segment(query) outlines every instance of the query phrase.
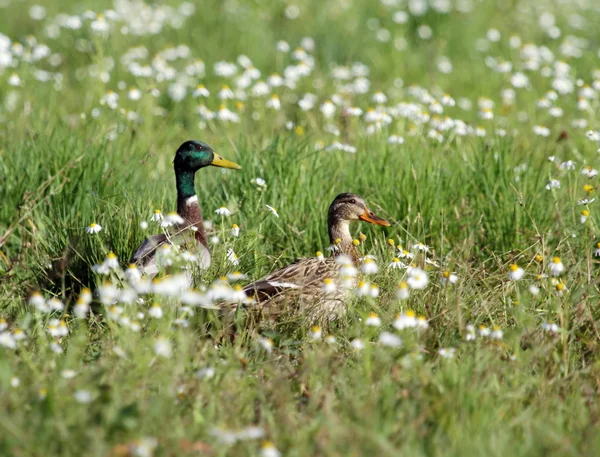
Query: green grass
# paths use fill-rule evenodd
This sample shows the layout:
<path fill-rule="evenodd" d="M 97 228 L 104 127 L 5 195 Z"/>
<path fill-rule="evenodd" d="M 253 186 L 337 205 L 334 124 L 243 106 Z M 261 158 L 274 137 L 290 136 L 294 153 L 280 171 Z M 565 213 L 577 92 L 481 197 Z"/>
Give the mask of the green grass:
<path fill-rule="evenodd" d="M 594 256 L 598 227 L 595 201 L 587 207 L 592 215 L 582 225 L 577 200 L 596 195 L 597 179 L 579 174 L 584 164 L 599 167 L 597 145 L 584 136 L 588 129 L 598 129 L 596 98 L 588 111 L 577 110 L 577 89 L 554 102 L 565 112 L 555 119 L 535 104 L 550 90 L 553 78 L 528 70 L 530 88 L 518 90 L 514 105 L 503 105 L 500 91 L 511 87 L 510 76 L 523 68 L 519 50 L 508 46 L 511 35 L 547 48 L 571 66 L 568 78 L 592 85 L 597 64 L 597 11 L 546 2 L 475 2 L 470 13 L 429 11 L 400 25 L 392 21 L 393 12 L 407 7 L 372 1 L 298 1 L 299 19 L 287 19 L 285 10 L 292 2 L 207 1 L 177 29 L 166 24 L 159 35 L 121 35 L 116 25 L 106 38 L 93 34 L 88 25 L 48 39 L 44 31 L 58 13 L 78 14 L 110 8 L 110 2 L 62 2 L 46 5 L 48 17 L 41 25 L 25 14 L 33 2 L 6 2 L 0 9 L 0 32 L 25 45 L 30 34 L 62 56 L 62 64 L 21 62 L 0 74 L 0 317 L 28 335 L 14 350 L 0 346 L 0 454 L 9 456 L 70 455 L 113 456 L 134 455 L 133 443 L 147 436 L 158 440 L 154 455 L 261 455 L 261 441 L 270 440 L 284 456 L 480 456 L 595 456 L 600 452 L 598 395 L 600 387 L 598 262 Z M 109 319 L 107 309 L 95 299 L 91 318 L 76 320 L 71 309 L 83 287 L 94 289 L 103 282 L 90 268 L 114 251 L 123 266 L 147 234 L 160 231 L 153 222 L 147 232 L 139 227 L 158 208 L 166 213 L 176 208 L 172 161 L 176 148 L 187 139 L 203 139 L 222 155 L 243 165 L 242 171 L 200 170 L 195 181 L 201 206 L 221 242 L 212 246 L 212 268 L 193 277 L 198 288 L 238 268 L 252 279 L 328 247 L 326 213 L 331 200 L 341 191 L 363 195 L 376 213 L 393 223 L 387 228 L 356 224 L 351 230 L 368 235 L 360 249 L 377 257 L 381 272 L 371 279 L 381 288 L 380 298 L 354 297 L 345 316 L 322 330 L 336 338 L 335 345 L 309 338 L 311 323 L 301 318 L 291 322 L 246 324 L 238 314 L 238 338 L 214 345 L 222 323 L 218 313 L 198 308 L 185 329 L 173 324 L 183 316 L 179 300 L 155 297 L 165 312 L 161 319 L 142 318 L 138 333 Z M 486 137 L 455 135 L 451 129 L 440 143 L 428 137 L 431 126 L 395 116 L 391 124 L 370 136 L 363 118 L 323 119 L 318 105 L 343 91 L 330 75 L 334 65 L 350 65 L 360 61 L 369 67 L 370 90 L 367 94 L 344 95 L 349 104 L 367 110 L 376 89 L 386 92 L 389 107 L 421 101 L 410 95 L 410 86 L 419 85 L 439 99 L 444 93 L 472 100 L 473 110 L 447 106 L 443 114 L 486 129 Z M 264 79 L 296 62 L 275 49 L 278 40 L 288 40 L 293 51 L 305 36 L 315 39 L 314 70 L 293 88 L 279 88 L 281 112 L 267 110 L 264 98 L 249 96 L 241 111 L 232 100 L 224 103 L 241 117 L 239 124 L 202 120 L 195 108 L 202 103 L 216 112 L 221 102 L 215 97 L 225 79 L 214 75 L 213 63 L 247 54 Z M 196 57 L 205 60 L 206 77 L 190 79 L 187 98 L 176 103 L 168 95 L 169 82 L 132 76 L 120 59 L 133 46 L 146 46 L 151 57 L 171 46 L 189 45 L 191 57 L 170 62 L 179 77 Z M 408 247 L 417 241 L 427 244 L 440 268 L 427 266 L 431 285 L 402 302 L 394 295 L 404 273 L 386 268 L 396 254 L 386 240 Z M 395 314 L 411 309 L 429 319 L 426 332 L 401 331 L 402 348 L 383 347 L 377 342 L 381 331 L 391 331 Z M 37 289 L 68 304 L 65 313 L 39 314 L 26 301 Z M 265 437 L 224 445 L 213 430 L 242 430 L 250 426 L 261 427 Z M 555 256 L 560 256 L 567 270 L 560 278 L 567 291 L 560 296 L 550 278 L 536 280 Z M 53 352 L 47 328 L 52 316 L 66 321 L 71 334 L 60 339 L 63 354 Z M 503 340 L 465 341 L 468 324 L 500 327 Z M 579 59 L 561 55 L 561 44 L 569 34 L 589 40 Z M 538 23 L 542 10 L 552 12 L 563 35 L 551 40 Z M 480 52 L 476 44 L 492 26 L 501 32 L 501 41 Z M 486 56 L 513 62 L 513 71 L 504 75 L 485 66 Z M 35 80 L 35 69 L 62 73 L 62 87 Z M 106 83 L 89 74 L 90 65 L 104 66 L 111 57 L 115 64 Z M 481 96 L 494 101 L 494 120 L 479 119 L 477 103 Z M 309 91 L 319 97 L 314 110 L 300 111 L 296 101 Z M 168 338 L 174 351 L 170 359 L 155 355 L 156 339 Z M 110 89 L 120 94 L 118 110 L 111 110 L 99 102 Z M 510 263 L 526 268 L 525 279 L 508 281 Z M 199 81 L 212 91 L 205 101 L 190 96 Z M 356 146 L 356 153 L 322 149 L 336 141 Z M 455 271 L 460 281 L 450 287 L 441 284 L 442 271 Z M 444 75 L 436 65 L 442 55 L 452 60 L 453 72 Z M 382 318 L 382 328 L 367 327 L 364 321 L 372 310 Z M 146 303 L 125 306 L 128 317 L 149 310 Z M 140 101 L 128 100 L 126 91 L 134 85 L 145 93 Z M 257 342 L 260 335 L 274 339 L 273 352 L 266 352 Z M 431 40 L 418 39 L 417 31 L 424 23 L 434 31 Z M 228 247 L 234 248 L 241 264 L 234 268 L 225 258 Z M 378 42 L 375 31 L 382 26 L 392 32 L 389 42 Z M 77 403 L 75 393 L 84 389 L 92 394 L 91 404 Z M 553 336 L 542 330 L 542 322 L 557 323 L 561 331 Z M 536 124 L 551 128 L 547 139 L 532 133 Z M 438 354 L 441 348 L 457 348 L 455 357 L 447 360 Z M 570 25 L 574 12 L 587 21 L 579 30 Z M 93 237 L 84 231 L 92 221 L 104 228 Z M 128 121 L 119 109 L 137 112 L 141 121 Z M 234 215 L 223 219 L 213 211 L 226 205 Z M 551 177 L 561 180 L 561 189 L 544 189 Z M 577 162 L 574 171 L 558 169 L 566 159 Z M 405 137 L 402 146 L 387 143 L 391 134 Z M 242 229 L 237 240 L 227 233 L 234 222 Z M 259 191 L 252 179 L 264 177 L 268 187 Z M 360 352 L 349 343 L 359 337 L 366 345 Z M 20 88 L 8 84 L 13 72 L 21 78 Z M 586 119 L 588 128 L 572 127 L 573 119 Z M 213 377 L 198 376 L 199 369 L 214 368 Z M 531 283 L 541 287 L 538 297 L 527 291 Z M 341 131 L 338 137 L 328 133 L 328 122 Z M 269 213 L 264 205 L 277 207 L 279 219 Z M 67 369 L 78 373 L 71 379 L 62 375 Z M 497 128 L 509 132 L 505 137 L 493 134 Z M 562 130 L 569 138 L 557 141 Z M 414 261 L 423 267 L 423 254 Z"/>

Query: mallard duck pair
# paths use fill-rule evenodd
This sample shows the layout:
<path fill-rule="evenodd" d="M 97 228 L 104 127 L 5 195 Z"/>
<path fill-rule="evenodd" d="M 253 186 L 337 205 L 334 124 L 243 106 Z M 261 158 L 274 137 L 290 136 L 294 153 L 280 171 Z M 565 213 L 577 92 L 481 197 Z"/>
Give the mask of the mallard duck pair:
<path fill-rule="evenodd" d="M 330 242 L 334 249 L 334 255 L 326 258 L 321 255 L 313 258 L 304 258 L 278 270 L 259 280 L 248 285 L 243 289 L 246 295 L 263 314 L 274 317 L 288 309 L 288 305 L 293 304 L 296 308 L 316 317 L 323 314 L 335 317 L 344 307 L 345 294 L 344 288 L 335 283 L 343 277 L 343 269 L 350 270 L 359 263 L 359 253 L 353 242 L 349 227 L 352 221 L 363 221 L 382 226 L 390 226 L 389 222 L 374 214 L 362 197 L 351 193 L 343 193 L 338 195 L 330 205 L 328 213 L 328 227 Z M 180 146 L 176 153 L 174 162 L 177 190 L 177 211 L 182 220 L 176 227 L 176 233 L 186 233 L 190 227 L 194 232 L 194 242 L 198 251 L 200 267 L 207 268 L 210 264 L 210 254 L 205 230 L 203 226 L 201 212 L 194 186 L 194 176 L 199 169 L 209 166 L 214 166 L 241 170 L 240 166 L 215 154 L 212 148 L 206 144 L 198 141 L 187 141 Z M 160 246 L 171 241 L 167 235 L 161 234 L 152 236 L 143 242 L 132 257 L 131 262 L 141 267 L 147 275 L 156 275 L 156 250 Z"/>

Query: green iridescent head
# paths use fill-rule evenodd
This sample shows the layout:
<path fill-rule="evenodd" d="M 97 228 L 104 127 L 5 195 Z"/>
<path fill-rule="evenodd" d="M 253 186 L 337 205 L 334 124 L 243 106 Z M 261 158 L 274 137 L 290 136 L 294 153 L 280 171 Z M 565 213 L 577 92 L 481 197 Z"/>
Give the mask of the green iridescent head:
<path fill-rule="evenodd" d="M 234 169 L 241 169 L 241 166 L 222 157 L 214 152 L 214 150 L 207 144 L 203 142 L 194 140 L 184 142 L 178 149 L 174 161 L 175 172 L 195 172 L 201 168 L 211 166 Z"/>

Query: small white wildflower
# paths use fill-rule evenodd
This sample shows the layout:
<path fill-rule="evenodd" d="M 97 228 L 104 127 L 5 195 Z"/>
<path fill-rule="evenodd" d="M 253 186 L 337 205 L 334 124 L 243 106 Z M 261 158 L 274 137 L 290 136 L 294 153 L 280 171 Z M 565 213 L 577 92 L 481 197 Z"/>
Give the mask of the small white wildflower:
<path fill-rule="evenodd" d="M 89 305 L 85 300 L 80 297 L 79 297 L 74 307 L 74 312 L 77 317 L 81 319 L 86 318 L 88 313 L 89 313 Z"/>
<path fill-rule="evenodd" d="M 28 301 L 29 305 L 34 307 L 39 311 L 44 313 L 49 311 L 49 306 L 47 305 L 45 300 L 39 291 L 35 291 L 30 296 Z"/>
<path fill-rule="evenodd" d="M 542 325 L 542 329 L 547 332 L 550 333 L 555 334 L 561 331 L 560 327 L 557 324 L 544 322 Z"/>
<path fill-rule="evenodd" d="M 389 269 L 401 269 L 406 268 L 406 265 L 402 262 L 401 262 L 399 258 L 395 257 L 392 261 L 388 266 Z"/>
<path fill-rule="evenodd" d="M 215 211 L 216 214 L 227 217 L 232 215 L 230 214 L 232 214 L 230 210 L 225 207 L 221 207 L 216 210 Z"/>
<path fill-rule="evenodd" d="M 266 441 L 262 444 L 261 451 L 261 457 L 281 457 L 281 453 L 275 446 L 271 441 Z"/>
<path fill-rule="evenodd" d="M 65 379 L 73 379 L 77 374 L 77 372 L 71 369 L 65 369 L 61 372 L 61 376 Z"/>
<path fill-rule="evenodd" d="M 325 279 L 324 279 L 322 288 L 325 293 L 328 294 L 335 292 L 337 288 L 335 283 L 332 278 L 327 278 Z"/>
<path fill-rule="evenodd" d="M 425 289 L 428 284 L 429 280 L 427 273 L 423 270 L 419 268 L 412 268 L 409 273 L 408 277 L 406 281 L 407 283 L 412 289 L 419 290 Z"/>
<path fill-rule="evenodd" d="M 279 215 L 276 209 L 273 207 L 269 205 L 265 205 L 268 211 L 269 210 L 274 216 L 275 214 L 275 217 L 279 218 Z"/>
<path fill-rule="evenodd" d="M 443 271 L 441 281 L 442 285 L 451 284 L 456 284 L 458 281 L 459 277 L 454 273 L 447 271 Z"/>
<path fill-rule="evenodd" d="M 376 313 L 372 312 L 370 312 L 365 322 L 366 325 L 369 326 L 379 327 L 381 324 L 381 319 Z"/>
<path fill-rule="evenodd" d="M 372 258 L 368 257 L 366 257 L 363 261 L 361 265 L 361 271 L 366 274 L 372 274 L 377 273 L 379 269 L 376 263 Z"/>
<path fill-rule="evenodd" d="M 309 332 L 309 337 L 313 340 L 317 340 L 321 339 L 322 335 L 322 331 L 320 327 L 316 325 L 312 327 Z"/>
<path fill-rule="evenodd" d="M 250 181 L 254 184 L 260 188 L 264 188 L 267 186 L 266 182 L 263 178 L 257 177 Z"/>
<path fill-rule="evenodd" d="M 271 353 L 274 345 L 272 340 L 269 338 L 263 337 L 259 337 L 258 339 L 258 343 L 267 353 Z"/>
<path fill-rule="evenodd" d="M 409 298 L 410 294 L 410 290 L 407 283 L 405 282 L 401 282 L 398 286 L 396 293 L 396 297 L 400 300 L 405 300 Z"/>
<path fill-rule="evenodd" d="M 164 221 L 172 225 L 183 224 L 185 221 L 179 214 L 175 212 L 170 212 L 172 213 L 168 213 Z"/>
<path fill-rule="evenodd" d="M 444 358 L 450 359 L 454 358 L 456 350 L 455 348 L 440 348 L 438 352 L 441 357 Z"/>
<path fill-rule="evenodd" d="M 10 349 L 15 349 L 17 345 L 15 339 L 11 333 L 7 332 L 1 332 L 0 335 L 0 346 Z"/>
<path fill-rule="evenodd" d="M 161 222 L 164 218 L 164 217 L 161 211 L 157 209 L 156 209 L 150 219 L 155 222 Z"/>
<path fill-rule="evenodd" d="M 168 358 L 172 356 L 173 351 L 172 346 L 169 340 L 165 338 L 160 337 L 155 341 L 154 348 L 155 354 L 161 357 Z"/>
<path fill-rule="evenodd" d="M 509 275 L 508 275 L 510 280 L 513 281 L 517 281 L 521 279 L 524 275 L 525 271 L 517 265 L 515 264 L 511 264 L 509 268 L 510 270 Z"/>
<path fill-rule="evenodd" d="M 365 345 L 360 339 L 356 338 L 351 341 L 351 345 L 353 349 L 357 351 L 362 351 L 360 350 L 364 349 Z"/>
<path fill-rule="evenodd" d="M 472 341 L 476 339 L 476 333 L 475 328 L 473 325 L 469 324 L 466 326 L 466 330 L 467 332 L 465 337 L 466 341 Z"/>
<path fill-rule="evenodd" d="M 489 337 L 491 333 L 491 330 L 487 327 L 485 325 L 481 325 L 479 328 L 479 335 L 483 337 Z"/>
<path fill-rule="evenodd" d="M 558 276 L 562 274 L 565 268 L 560 258 L 558 257 L 554 257 L 549 265 L 549 269 L 552 276 Z"/>
<path fill-rule="evenodd" d="M 93 400 L 93 396 L 91 392 L 86 390 L 78 390 L 74 393 L 74 397 L 77 402 L 83 404 L 88 404 L 92 402 Z"/>
<path fill-rule="evenodd" d="M 206 367 L 201 369 L 196 372 L 196 376 L 200 379 L 210 379 L 214 377 L 215 373 L 215 369 L 212 367 Z"/>
<path fill-rule="evenodd" d="M 163 311 L 159 304 L 155 303 L 156 304 L 153 304 L 148 312 L 148 315 L 153 318 L 158 319 L 162 318 L 163 316 Z"/>
<path fill-rule="evenodd" d="M 540 291 L 539 287 L 534 284 L 531 284 L 528 289 L 530 293 L 534 296 L 535 296 L 539 295 Z"/>
<path fill-rule="evenodd" d="M 494 326 L 490 334 L 490 338 L 492 339 L 501 340 L 503 337 L 503 331 L 498 326 Z"/>
<path fill-rule="evenodd" d="M 239 259 L 237 255 L 233 249 L 232 248 L 228 248 L 227 253 L 227 258 L 230 263 L 235 266 L 239 265 Z"/>
<path fill-rule="evenodd" d="M 90 234 L 95 234 L 101 231 L 103 227 L 96 223 L 92 223 L 86 228 L 86 232 Z"/>
<path fill-rule="evenodd" d="M 398 330 L 402 330 L 408 328 L 413 328 L 417 326 L 417 321 L 415 311 L 409 310 L 397 316 L 393 323 L 393 327 Z"/>
<path fill-rule="evenodd" d="M 400 347 L 402 344 L 402 339 L 396 335 L 392 333 L 388 332 L 382 332 L 379 337 L 379 343 L 384 346 L 391 347 Z"/>

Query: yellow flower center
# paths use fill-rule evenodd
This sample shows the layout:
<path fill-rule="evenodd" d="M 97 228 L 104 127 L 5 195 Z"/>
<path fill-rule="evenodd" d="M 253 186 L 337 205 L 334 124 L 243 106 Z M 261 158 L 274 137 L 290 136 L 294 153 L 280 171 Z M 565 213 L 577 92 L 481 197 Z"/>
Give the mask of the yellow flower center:
<path fill-rule="evenodd" d="M 582 209 L 581 215 L 585 217 L 588 217 L 590 214 L 589 210 L 585 209 L 583 211 Z"/>
<path fill-rule="evenodd" d="M 556 290 L 559 291 L 559 292 L 564 290 L 565 289 L 565 285 L 562 283 L 558 283 L 556 286 Z"/>
<path fill-rule="evenodd" d="M 561 259 L 558 257 L 554 257 L 553 259 L 553 263 L 556 264 L 557 264 L 561 263 Z"/>
<path fill-rule="evenodd" d="M 360 241 L 357 239 L 353 239 L 352 243 L 354 246 L 358 246 L 360 245 Z"/>
<path fill-rule="evenodd" d="M 585 184 L 583 188 L 586 193 L 591 193 L 594 189 L 592 185 L 588 184 Z"/>
<path fill-rule="evenodd" d="M 406 312 L 406 316 L 411 317 L 415 317 L 416 315 L 414 311 L 412 310 L 407 310 Z"/>
<path fill-rule="evenodd" d="M 395 241 L 392 239 L 388 239 L 387 241 L 388 245 L 392 246 L 393 248 L 395 245 Z"/>
<path fill-rule="evenodd" d="M 518 270 L 519 269 L 518 265 L 514 264 L 511 264 L 509 268 L 510 268 L 510 270 L 514 272 Z"/>

